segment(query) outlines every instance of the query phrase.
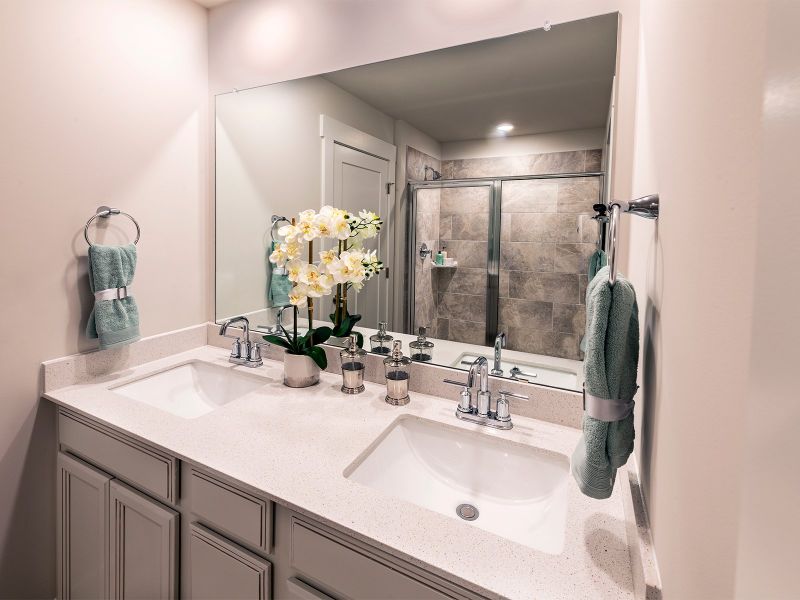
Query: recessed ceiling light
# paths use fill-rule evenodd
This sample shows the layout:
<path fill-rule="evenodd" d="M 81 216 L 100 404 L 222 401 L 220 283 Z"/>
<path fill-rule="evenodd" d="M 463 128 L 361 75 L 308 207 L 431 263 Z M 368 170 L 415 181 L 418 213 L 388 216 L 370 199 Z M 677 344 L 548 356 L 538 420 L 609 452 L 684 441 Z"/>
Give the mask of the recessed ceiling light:
<path fill-rule="evenodd" d="M 508 133 L 514 129 L 513 125 L 509 123 L 502 123 L 496 126 L 497 131 L 504 133 Z"/>

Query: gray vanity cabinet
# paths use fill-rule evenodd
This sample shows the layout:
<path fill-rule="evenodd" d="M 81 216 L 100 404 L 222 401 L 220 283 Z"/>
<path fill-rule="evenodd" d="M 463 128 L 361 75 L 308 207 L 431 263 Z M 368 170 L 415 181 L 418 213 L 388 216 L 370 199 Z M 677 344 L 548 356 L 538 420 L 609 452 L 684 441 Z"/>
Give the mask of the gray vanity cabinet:
<path fill-rule="evenodd" d="M 199 465 L 183 462 L 159 449 L 85 416 L 62 408 L 59 412 L 58 499 L 58 593 L 60 600 L 106 598 L 122 599 L 329 600 L 364 599 L 377 600 L 478 600 L 480 596 L 395 556 L 264 497 L 261 493 Z"/>
<path fill-rule="evenodd" d="M 109 580 L 108 529 L 109 497 L 111 476 L 77 459 L 59 453 L 57 460 L 58 478 L 57 525 L 57 543 L 59 558 L 57 567 L 58 597 L 65 600 L 76 599 L 103 599 L 108 597 Z"/>
<path fill-rule="evenodd" d="M 59 485 L 58 503 L 58 597 L 62 599 L 145 598 L 150 600 L 175 598 L 177 591 L 177 543 L 179 516 L 177 512 L 138 492 L 100 470 L 70 455 L 59 453 L 57 460 Z"/>
<path fill-rule="evenodd" d="M 189 597 L 198 600 L 265 600 L 270 599 L 271 567 L 269 562 L 203 527 L 193 523 L 190 528 L 189 557 L 190 564 L 189 569 Z"/>
<path fill-rule="evenodd" d="M 177 597 L 178 582 L 177 571 L 179 513 L 113 479 L 110 484 L 111 516 L 111 567 L 110 571 L 111 591 L 110 597 L 117 599 L 134 599 L 167 600 Z"/>

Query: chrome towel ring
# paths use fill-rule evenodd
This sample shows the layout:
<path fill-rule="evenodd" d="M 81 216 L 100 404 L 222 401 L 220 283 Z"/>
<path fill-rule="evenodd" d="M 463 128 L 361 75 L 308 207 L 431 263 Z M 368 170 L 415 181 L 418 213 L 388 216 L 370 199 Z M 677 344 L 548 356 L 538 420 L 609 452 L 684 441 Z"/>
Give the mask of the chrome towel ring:
<path fill-rule="evenodd" d="M 92 222 L 99 217 L 104 219 L 109 217 L 112 215 L 123 215 L 127 217 L 131 220 L 136 228 L 136 237 L 132 244 L 136 245 L 140 238 L 141 231 L 138 223 L 131 215 L 116 208 L 112 208 L 107 206 L 99 206 L 96 213 L 86 223 L 84 230 L 84 236 L 86 241 L 90 246 L 93 245 L 88 235 L 88 229 Z"/>

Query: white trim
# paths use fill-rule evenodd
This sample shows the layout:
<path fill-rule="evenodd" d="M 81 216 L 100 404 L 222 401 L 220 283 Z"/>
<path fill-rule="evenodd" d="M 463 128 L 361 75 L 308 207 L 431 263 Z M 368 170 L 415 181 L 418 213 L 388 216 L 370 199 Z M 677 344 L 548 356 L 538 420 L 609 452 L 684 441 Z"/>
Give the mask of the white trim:
<path fill-rule="evenodd" d="M 388 161 L 389 165 L 389 183 L 394 184 L 395 166 L 397 150 L 396 146 L 343 123 L 324 114 L 320 114 L 320 135 L 322 143 L 322 168 L 321 205 L 333 205 L 334 144 L 337 143 Z M 390 197 L 389 210 L 393 209 L 393 204 Z"/>

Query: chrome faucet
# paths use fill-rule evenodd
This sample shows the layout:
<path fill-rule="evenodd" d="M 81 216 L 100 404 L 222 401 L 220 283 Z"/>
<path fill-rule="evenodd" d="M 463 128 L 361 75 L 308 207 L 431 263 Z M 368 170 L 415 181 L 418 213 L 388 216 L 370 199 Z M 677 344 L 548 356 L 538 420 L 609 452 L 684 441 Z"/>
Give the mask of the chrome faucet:
<path fill-rule="evenodd" d="M 229 362 L 246 366 L 253 368 L 263 365 L 263 360 L 261 356 L 261 348 L 269 345 L 269 344 L 257 342 L 251 342 L 249 338 L 250 331 L 249 326 L 249 320 L 243 316 L 238 316 L 226 320 L 222 323 L 219 331 L 219 335 L 235 339 L 232 346 Z M 228 327 L 240 323 L 243 330 L 242 337 L 230 335 L 227 332 Z"/>
<path fill-rule="evenodd" d="M 445 379 L 445 383 L 462 387 L 459 403 L 456 409 L 456 416 L 460 419 L 499 429 L 511 429 L 513 425 L 511 421 L 509 397 L 513 397 L 522 400 L 528 400 L 528 396 L 513 393 L 505 391 L 500 391 L 495 410 L 491 411 L 491 394 L 488 388 L 488 379 L 489 375 L 488 360 L 481 356 L 475 359 L 471 365 L 467 377 L 466 383 Z M 472 389 L 474 385 L 476 376 L 479 377 L 479 388 L 476 404 L 472 403 Z"/>
<path fill-rule="evenodd" d="M 490 374 L 498 376 L 503 375 L 503 371 L 501 367 L 501 349 L 506 347 L 506 334 L 503 331 L 496 336 L 494 347 L 494 358 L 493 367 Z"/>

